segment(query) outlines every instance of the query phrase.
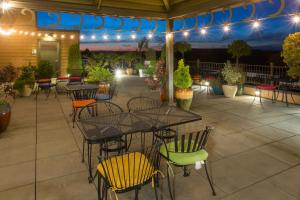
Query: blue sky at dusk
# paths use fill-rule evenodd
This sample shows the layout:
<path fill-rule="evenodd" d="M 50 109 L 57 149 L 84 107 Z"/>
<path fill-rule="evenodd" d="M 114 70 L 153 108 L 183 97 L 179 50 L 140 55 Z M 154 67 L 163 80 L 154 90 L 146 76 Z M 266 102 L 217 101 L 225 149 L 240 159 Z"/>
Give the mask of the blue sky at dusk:
<path fill-rule="evenodd" d="M 300 24 L 296 25 L 291 22 L 291 17 L 286 15 L 298 12 L 300 7 L 300 0 L 286 0 L 286 4 L 285 8 L 279 17 L 269 19 L 261 20 L 261 25 L 259 29 L 253 29 L 251 23 L 247 22 L 242 22 L 245 18 L 249 17 L 252 11 L 252 6 L 233 8 L 232 24 L 228 33 L 224 33 L 221 25 L 228 21 L 229 11 L 227 10 L 214 13 L 214 22 L 205 35 L 201 35 L 199 30 L 210 22 L 211 15 L 198 16 L 198 24 L 197 28 L 189 32 L 188 37 L 184 37 L 182 32 L 175 32 L 175 41 L 187 41 L 191 43 L 194 48 L 226 48 L 231 41 L 238 39 L 246 40 L 252 47 L 257 49 L 280 50 L 283 40 L 288 34 L 296 32 L 300 30 Z M 120 26 L 120 19 L 108 16 L 104 17 L 104 27 L 100 30 L 96 29 L 103 23 L 100 17 L 95 18 L 90 15 L 85 15 L 83 26 L 79 29 L 80 19 L 80 15 L 63 13 L 61 16 L 61 22 L 58 26 L 58 29 L 67 30 L 80 30 L 81 34 L 85 36 L 81 41 L 81 49 L 88 48 L 92 50 L 135 50 L 137 47 L 137 42 L 147 36 L 149 32 L 155 28 L 155 23 L 149 20 L 141 19 L 142 25 L 139 32 L 134 31 L 138 26 L 138 21 L 127 18 L 124 18 L 124 25 L 121 31 L 114 29 Z M 253 19 L 262 19 L 267 17 L 278 10 L 280 6 L 280 0 L 273 0 L 273 4 L 268 1 L 256 4 L 256 13 Z M 159 48 L 165 43 L 165 21 L 159 21 L 157 29 L 149 44 L 155 48 Z M 51 25 L 57 21 L 57 16 L 54 14 L 49 16 L 47 12 L 39 12 L 37 18 L 39 28 L 43 28 L 52 29 Z M 191 29 L 195 27 L 196 17 L 183 20 L 176 20 L 174 24 L 174 30 Z M 134 41 L 131 37 L 132 34 L 136 34 L 137 37 Z M 121 39 L 117 40 L 116 35 L 121 35 Z M 107 35 L 108 39 L 104 40 L 103 35 Z M 93 34 L 96 38 L 94 39 L 90 38 Z"/>

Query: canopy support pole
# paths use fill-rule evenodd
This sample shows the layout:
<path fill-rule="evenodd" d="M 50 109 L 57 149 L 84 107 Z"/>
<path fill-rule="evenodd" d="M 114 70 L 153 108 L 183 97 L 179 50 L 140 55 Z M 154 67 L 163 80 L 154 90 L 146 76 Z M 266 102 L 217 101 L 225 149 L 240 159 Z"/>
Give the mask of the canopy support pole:
<path fill-rule="evenodd" d="M 168 99 L 169 101 L 169 105 L 174 105 L 174 86 L 173 81 L 174 63 L 174 44 L 173 25 L 173 20 L 167 18 L 166 21 L 166 36 L 165 34 L 166 40 L 166 70 L 168 75 L 167 88 Z"/>

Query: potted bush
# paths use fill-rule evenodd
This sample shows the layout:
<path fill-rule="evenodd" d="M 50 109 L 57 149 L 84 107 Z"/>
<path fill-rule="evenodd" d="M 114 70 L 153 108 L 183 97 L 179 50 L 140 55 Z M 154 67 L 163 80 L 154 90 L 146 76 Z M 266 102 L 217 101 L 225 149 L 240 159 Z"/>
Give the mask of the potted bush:
<path fill-rule="evenodd" d="M 0 134 L 6 130 L 9 124 L 11 116 L 11 108 L 8 102 L 4 100 L 0 100 Z"/>
<path fill-rule="evenodd" d="M 193 91 L 191 88 L 192 84 L 192 80 L 191 76 L 189 72 L 189 66 L 185 66 L 183 59 L 181 59 L 178 63 L 178 68 L 174 73 L 174 84 L 176 88 L 175 92 L 175 96 L 177 104 L 177 106 L 185 110 L 189 110 L 192 102 L 193 95 Z"/>
<path fill-rule="evenodd" d="M 229 61 L 225 64 L 224 70 L 223 68 L 222 73 L 224 80 L 227 84 L 224 84 L 222 87 L 225 97 L 234 98 L 237 92 L 238 87 L 237 84 L 241 77 L 241 73 L 239 71 L 237 67 L 233 67 Z"/>
<path fill-rule="evenodd" d="M 144 77 L 144 75 L 145 65 L 141 63 L 137 63 L 136 65 L 135 63 L 135 68 L 137 71 L 139 75 L 139 77 Z"/>
<path fill-rule="evenodd" d="M 106 68 L 102 66 L 98 65 L 94 66 L 92 66 L 88 68 L 88 75 L 87 79 L 89 83 L 94 83 L 99 85 L 99 92 L 102 93 L 107 93 L 107 92 L 109 89 L 109 81 L 113 80 L 113 74 Z"/>
<path fill-rule="evenodd" d="M 16 89 L 17 90 L 19 95 L 22 96 L 30 96 L 32 92 L 33 87 L 35 82 L 35 67 L 33 66 L 29 63 L 29 65 L 22 68 L 20 77 L 15 81 L 14 85 L 14 89 Z"/>
<path fill-rule="evenodd" d="M 16 68 L 12 65 L 7 65 L 5 66 L 0 68 L 0 82 L 3 83 L 9 83 L 14 81 L 17 77 L 17 72 Z"/>
<path fill-rule="evenodd" d="M 50 62 L 45 60 L 42 60 L 38 62 L 38 65 L 36 73 L 37 79 L 51 79 L 55 73 L 54 70 L 53 66 Z"/>
<path fill-rule="evenodd" d="M 82 65 L 82 61 L 80 49 L 80 45 L 77 43 L 71 45 L 68 50 L 68 65 L 67 72 L 73 76 L 81 76 L 81 74 L 83 71 Z"/>

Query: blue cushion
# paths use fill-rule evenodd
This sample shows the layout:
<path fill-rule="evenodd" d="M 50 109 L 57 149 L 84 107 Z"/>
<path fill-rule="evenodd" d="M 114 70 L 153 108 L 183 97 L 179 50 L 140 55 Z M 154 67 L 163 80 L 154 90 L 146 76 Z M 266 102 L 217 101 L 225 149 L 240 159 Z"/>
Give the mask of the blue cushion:
<path fill-rule="evenodd" d="M 96 99 L 99 100 L 110 100 L 111 98 L 109 94 L 96 94 Z"/>

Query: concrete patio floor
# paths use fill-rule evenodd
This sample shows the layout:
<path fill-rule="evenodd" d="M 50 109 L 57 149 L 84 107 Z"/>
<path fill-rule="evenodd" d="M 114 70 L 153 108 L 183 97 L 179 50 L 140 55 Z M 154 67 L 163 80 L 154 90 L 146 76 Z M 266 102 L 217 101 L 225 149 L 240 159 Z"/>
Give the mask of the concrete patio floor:
<path fill-rule="evenodd" d="M 180 131 L 200 129 L 206 125 L 212 125 L 215 129 L 209 141 L 208 148 L 210 163 L 210 167 L 216 189 L 217 196 L 213 197 L 203 170 L 197 171 L 192 168 L 191 177 L 183 177 L 180 169 L 175 169 L 176 195 L 177 200 L 192 200 L 197 199 L 208 200 L 212 199 L 237 200 L 293 200 L 300 199 L 300 106 L 293 106 L 287 107 L 282 102 L 273 104 L 268 100 L 264 100 L 261 105 L 258 100 L 252 104 L 253 97 L 245 96 L 237 97 L 233 100 L 228 98 L 195 94 L 192 110 L 203 116 L 203 122 L 179 127 Z M 56 99 L 52 93 L 47 101 L 43 94 L 39 94 L 37 102 L 33 97 L 15 99 L 13 107 L 11 123 L 7 131 L 0 136 L 0 199 L 7 200 L 65 200 L 97 200 L 97 194 L 95 184 L 89 184 L 87 179 L 88 173 L 86 163 L 81 163 L 81 134 L 77 128 L 72 128 L 71 118 L 69 116 L 71 109 L 70 101 L 65 95 L 60 95 Z M 113 101 L 126 109 L 126 102 L 130 97 L 142 95 L 159 98 L 158 92 L 148 90 L 141 79 L 136 77 L 126 77 L 118 84 L 118 92 Z M 154 193 L 150 185 L 144 187 L 140 193 L 140 199 L 154 199 Z M 164 178 L 161 184 L 159 194 L 160 199 L 169 199 Z M 133 199 L 133 193 L 119 194 L 119 199 Z M 93 164 L 96 165 L 96 158 Z"/>

